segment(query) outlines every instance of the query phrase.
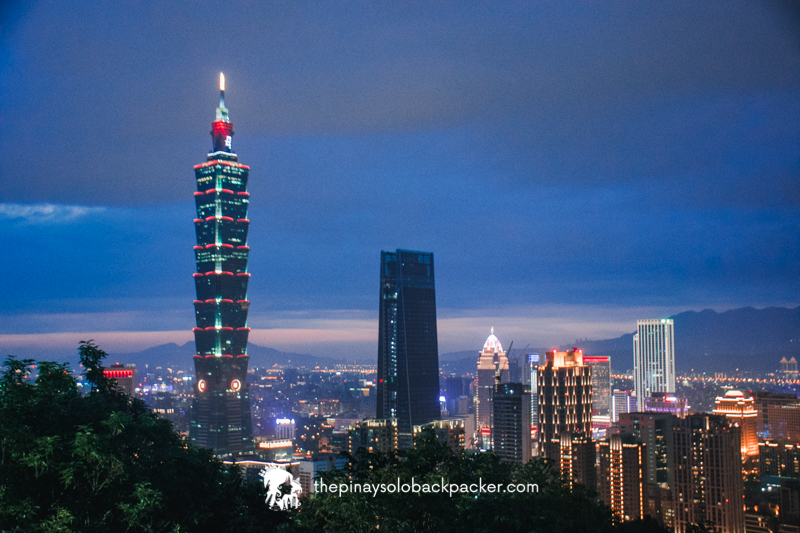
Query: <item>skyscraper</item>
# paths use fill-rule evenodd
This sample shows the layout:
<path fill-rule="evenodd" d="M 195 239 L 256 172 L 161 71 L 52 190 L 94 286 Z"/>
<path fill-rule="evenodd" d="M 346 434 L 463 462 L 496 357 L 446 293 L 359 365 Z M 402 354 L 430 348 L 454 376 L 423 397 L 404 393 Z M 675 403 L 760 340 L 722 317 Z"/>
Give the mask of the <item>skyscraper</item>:
<path fill-rule="evenodd" d="M 676 533 L 685 533 L 691 525 L 712 522 L 716 531 L 720 533 L 744 533 L 743 489 L 740 428 L 730 425 L 724 416 L 701 413 L 693 413 L 682 419 L 674 419 L 673 435 L 674 447 L 674 486 L 672 490 L 674 501 Z"/>
<path fill-rule="evenodd" d="M 492 327 L 490 334 L 487 338 L 482 350 L 479 354 L 477 366 L 477 386 L 475 407 L 476 429 L 480 435 L 482 428 L 489 428 L 484 433 L 490 436 L 493 425 L 493 412 L 492 401 L 497 383 L 509 383 L 509 365 L 507 357 L 498 338 L 495 335 Z M 482 444 L 486 447 L 491 447 L 491 438 Z"/>
<path fill-rule="evenodd" d="M 731 424 L 740 427 L 741 431 L 741 452 L 743 457 L 750 457 L 758 455 L 758 441 L 756 424 L 757 422 L 757 412 L 754 406 L 754 400 L 752 396 L 747 396 L 742 392 L 738 390 L 728 390 L 723 397 L 716 397 L 715 404 L 714 414 L 726 416 Z"/>
<path fill-rule="evenodd" d="M 614 514 L 626 521 L 644 518 L 648 510 L 648 445 L 641 442 L 633 435 L 615 434 L 599 443 L 599 491 L 602 502 L 609 506 Z"/>
<path fill-rule="evenodd" d="M 249 222 L 247 215 L 249 196 L 246 188 L 250 168 L 240 163 L 232 148 L 233 125 L 229 118 L 224 99 L 225 79 L 220 73 L 220 104 L 216 111 L 216 119 L 212 124 L 212 149 L 205 162 L 194 167 L 198 191 L 194 193 L 197 212 L 195 223 L 197 244 L 194 248 L 197 268 L 194 276 L 197 298 L 194 302 L 197 327 L 193 328 L 196 344 L 195 367 L 196 373 L 195 396 L 192 408 L 190 435 L 194 444 L 213 449 L 217 455 L 245 452 L 252 448 L 252 428 L 248 386 L 246 377 L 248 364 L 247 345 L 248 336 L 247 317 L 248 310 L 247 289 L 250 275 L 247 271 L 248 254 L 247 237 Z"/>
<path fill-rule="evenodd" d="M 672 319 L 649 319 L 637 321 L 637 332 L 633 338 L 634 364 L 634 386 L 636 394 L 638 411 L 645 411 L 645 399 L 653 392 L 675 393 L 674 324 Z"/>
<path fill-rule="evenodd" d="M 404 448 L 412 447 L 413 425 L 421 425 L 440 418 L 438 348 L 433 253 L 398 250 L 394 252 L 381 252 L 378 367 L 376 418 L 381 419 L 397 418 L 398 446 Z"/>
<path fill-rule="evenodd" d="M 530 432 L 531 428 L 530 411 L 530 393 L 524 391 L 522 383 L 505 383 L 497 385 L 492 404 L 494 425 L 492 434 L 493 438 L 493 449 L 503 461 L 525 464 L 531 459 L 531 443 Z"/>
<path fill-rule="evenodd" d="M 611 373 L 610 356 L 584 356 L 584 363 L 592 367 L 592 398 L 593 403 L 592 408 L 593 416 L 609 416 L 611 405 L 611 384 L 610 377 Z"/>
<path fill-rule="evenodd" d="M 566 352 L 553 351 L 546 353 L 546 364 L 538 369 L 539 432 L 538 437 L 539 455 L 552 459 L 558 459 L 560 451 L 562 433 L 580 433 L 591 437 L 592 415 L 592 398 L 591 367 L 584 364 L 582 350 L 574 348 Z"/>

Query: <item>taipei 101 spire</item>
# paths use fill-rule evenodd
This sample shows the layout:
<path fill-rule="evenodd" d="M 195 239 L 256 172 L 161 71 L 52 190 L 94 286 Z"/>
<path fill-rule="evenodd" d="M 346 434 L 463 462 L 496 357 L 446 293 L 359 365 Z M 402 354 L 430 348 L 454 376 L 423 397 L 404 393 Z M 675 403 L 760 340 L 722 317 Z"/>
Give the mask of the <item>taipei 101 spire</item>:
<path fill-rule="evenodd" d="M 252 429 L 247 371 L 249 360 L 247 353 L 248 334 L 247 319 L 248 310 L 247 289 L 250 275 L 247 271 L 249 248 L 247 244 L 249 194 L 247 190 L 249 167 L 239 163 L 232 146 L 233 126 L 224 102 L 225 77 L 220 73 L 220 102 L 212 128 L 212 149 L 205 162 L 194 167 L 197 190 L 194 194 L 197 212 L 195 223 L 197 244 L 194 248 L 197 270 L 194 276 L 197 298 L 194 302 L 197 326 L 193 328 L 196 346 L 195 363 L 196 375 L 190 434 L 192 444 L 213 449 L 216 455 L 238 454 L 252 450 Z"/>

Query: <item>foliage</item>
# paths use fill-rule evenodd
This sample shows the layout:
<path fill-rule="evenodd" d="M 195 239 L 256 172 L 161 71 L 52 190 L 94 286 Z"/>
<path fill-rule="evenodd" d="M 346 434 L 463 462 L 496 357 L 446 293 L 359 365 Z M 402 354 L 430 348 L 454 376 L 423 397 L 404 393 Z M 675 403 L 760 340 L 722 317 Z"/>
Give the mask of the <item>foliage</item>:
<path fill-rule="evenodd" d="M 305 497 L 300 508 L 294 512 L 294 528 L 301 532 L 364 532 L 369 531 L 459 533 L 466 531 L 475 532 L 615 532 L 611 512 L 597 503 L 594 495 L 580 485 L 571 493 L 563 484 L 550 463 L 544 460 L 533 460 L 525 465 L 502 463 L 494 453 L 455 453 L 431 436 L 427 435 L 417 441 L 416 449 L 390 456 L 362 453 L 350 458 L 350 465 L 346 470 L 320 473 L 324 483 L 367 484 L 411 482 L 441 485 L 443 479 L 449 484 L 487 484 L 530 483 L 538 485 L 539 493 L 452 493 L 366 493 L 349 492 L 344 494 L 318 492 Z"/>
<path fill-rule="evenodd" d="M 38 362 L 38 377 L 31 383 L 32 361 L 8 357 L 0 380 L 0 531 L 87 532 L 270 531 L 286 520 L 285 514 L 267 510 L 263 486 L 244 483 L 238 468 L 227 468 L 207 450 L 191 446 L 173 430 L 169 422 L 158 418 L 143 403 L 116 390 L 114 381 L 104 377 L 101 364 L 106 354 L 90 341 L 81 343 L 79 350 L 86 377 L 92 385 L 90 394 L 82 396 L 66 364 Z"/>

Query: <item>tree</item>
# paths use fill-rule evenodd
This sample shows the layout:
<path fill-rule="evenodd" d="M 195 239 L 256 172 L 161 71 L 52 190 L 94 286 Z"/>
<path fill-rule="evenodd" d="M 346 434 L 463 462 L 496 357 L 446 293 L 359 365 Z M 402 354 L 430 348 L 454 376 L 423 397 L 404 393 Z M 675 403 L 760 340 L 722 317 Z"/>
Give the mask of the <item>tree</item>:
<path fill-rule="evenodd" d="M 38 363 L 38 376 L 31 382 L 34 361 L 9 357 L 0 376 L 0 531 L 90 532 L 109 531 L 129 532 L 224 531 L 250 532 L 274 530 L 288 519 L 285 513 L 270 511 L 264 502 L 266 495 L 261 485 L 245 483 L 238 468 L 225 466 L 207 450 L 192 446 L 173 430 L 169 422 L 156 417 L 145 404 L 116 390 L 115 382 L 104 377 L 101 364 L 106 354 L 89 340 L 81 343 L 79 350 L 86 377 L 92 384 L 91 393 L 81 396 L 67 365 L 50 362 Z"/>

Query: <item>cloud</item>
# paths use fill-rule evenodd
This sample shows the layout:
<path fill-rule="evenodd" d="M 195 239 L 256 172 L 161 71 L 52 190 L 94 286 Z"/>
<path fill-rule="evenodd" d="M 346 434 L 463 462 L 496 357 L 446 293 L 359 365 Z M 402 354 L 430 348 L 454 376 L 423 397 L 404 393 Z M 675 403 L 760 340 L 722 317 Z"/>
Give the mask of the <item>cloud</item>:
<path fill-rule="evenodd" d="M 105 211 L 106 207 L 92 207 L 73 205 L 61 205 L 46 203 L 38 204 L 0 203 L 0 219 L 20 221 L 30 224 L 66 224 L 87 216 Z"/>

